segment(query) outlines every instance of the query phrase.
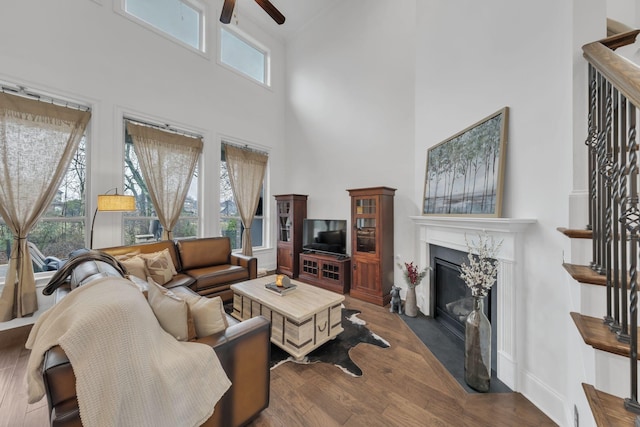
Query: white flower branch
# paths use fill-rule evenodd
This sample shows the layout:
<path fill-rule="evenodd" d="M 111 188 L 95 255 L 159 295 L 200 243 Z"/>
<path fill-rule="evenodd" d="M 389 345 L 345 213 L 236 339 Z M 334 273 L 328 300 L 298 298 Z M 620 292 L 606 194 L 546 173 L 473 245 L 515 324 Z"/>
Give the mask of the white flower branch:
<path fill-rule="evenodd" d="M 485 231 L 484 235 L 479 235 L 477 243 L 469 242 L 465 234 L 465 241 L 467 245 L 469 263 L 463 263 L 460 268 L 461 272 L 460 276 L 471 290 L 473 296 L 479 297 L 483 297 L 487 295 L 489 290 L 496 281 L 498 264 L 495 258 L 498 251 L 502 243 L 502 240 L 496 243 L 491 235 L 489 237 Z"/>

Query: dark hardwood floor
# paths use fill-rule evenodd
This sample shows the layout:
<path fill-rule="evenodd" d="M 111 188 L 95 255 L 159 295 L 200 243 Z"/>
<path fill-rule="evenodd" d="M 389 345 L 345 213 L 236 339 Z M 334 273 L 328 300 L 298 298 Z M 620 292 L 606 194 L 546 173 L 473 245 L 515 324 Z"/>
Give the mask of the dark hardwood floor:
<path fill-rule="evenodd" d="M 250 425 L 254 427 L 273 426 L 368 426 L 493 426 L 551 426 L 556 425 L 519 393 L 484 394 L 467 394 L 399 317 L 387 309 L 347 297 L 345 303 L 346 307 L 363 311 L 359 317 L 367 322 L 370 329 L 390 342 L 391 348 L 384 349 L 363 343 L 351 350 L 352 359 L 364 370 L 361 378 L 350 377 L 337 368 L 326 364 L 302 365 L 286 362 L 271 372 L 271 405 Z M 23 348 L 27 336 L 24 332 L 0 333 L 0 427 L 48 426 L 47 406 L 45 399 L 33 405 L 27 404 L 24 375 L 29 352 Z"/>

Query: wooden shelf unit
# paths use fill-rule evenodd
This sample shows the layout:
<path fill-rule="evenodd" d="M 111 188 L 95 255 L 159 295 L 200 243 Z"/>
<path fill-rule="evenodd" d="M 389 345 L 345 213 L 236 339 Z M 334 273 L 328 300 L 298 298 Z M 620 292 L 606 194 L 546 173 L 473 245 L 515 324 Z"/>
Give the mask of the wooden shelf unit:
<path fill-rule="evenodd" d="M 350 288 L 350 296 L 375 304 L 384 306 L 390 303 L 390 292 L 393 285 L 394 269 L 394 225 L 393 204 L 395 189 L 387 187 L 375 187 L 371 188 L 353 189 L 347 190 L 351 198 L 351 261 L 352 274 Z"/>
<path fill-rule="evenodd" d="M 336 255 L 309 253 L 301 253 L 299 256 L 299 273 L 298 280 L 332 291 L 344 294 L 348 293 L 350 288 L 351 264 L 350 257 L 342 258 Z"/>
<path fill-rule="evenodd" d="M 306 217 L 307 213 L 307 195 L 287 194 L 285 195 L 275 195 L 276 202 L 278 227 L 277 232 L 277 273 L 286 275 L 291 278 L 297 278 L 299 270 L 298 256 L 302 250 L 303 221 Z"/>

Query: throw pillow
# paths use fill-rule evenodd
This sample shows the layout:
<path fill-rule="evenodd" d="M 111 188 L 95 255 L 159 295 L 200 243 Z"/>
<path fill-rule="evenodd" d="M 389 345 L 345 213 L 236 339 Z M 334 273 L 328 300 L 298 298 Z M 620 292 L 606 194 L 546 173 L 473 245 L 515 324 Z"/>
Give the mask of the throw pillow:
<path fill-rule="evenodd" d="M 128 259 L 119 261 L 124 265 L 130 275 L 146 280 L 149 274 L 146 267 L 145 260 L 138 256 L 134 256 Z"/>
<path fill-rule="evenodd" d="M 223 303 L 220 297 L 209 298 L 197 295 L 184 296 L 193 317 L 195 325 L 196 336 L 199 338 L 211 335 L 224 330 L 228 327 L 228 324 L 224 310 Z"/>
<path fill-rule="evenodd" d="M 144 257 L 144 259 L 149 276 L 158 284 L 163 285 L 171 280 L 173 276 L 169 263 L 165 255 L 159 252 L 155 256 L 151 257 Z"/>
<path fill-rule="evenodd" d="M 118 260 L 118 261 L 122 261 L 127 260 L 134 257 L 135 256 L 140 254 L 140 250 L 134 250 L 136 251 L 129 252 L 124 254 L 114 255 L 114 258 Z"/>
<path fill-rule="evenodd" d="M 166 248 L 161 251 L 145 254 L 141 254 L 140 256 L 146 259 L 156 258 L 159 254 L 163 255 L 166 259 L 172 275 L 176 275 L 177 271 L 173 262 L 173 259 L 168 249 Z"/>
<path fill-rule="evenodd" d="M 190 341 L 196 337 L 195 327 L 193 319 L 189 320 L 190 314 L 188 304 L 183 300 L 179 298 L 171 291 L 159 285 L 150 278 L 149 281 L 148 301 L 155 315 L 163 329 L 180 341 Z"/>

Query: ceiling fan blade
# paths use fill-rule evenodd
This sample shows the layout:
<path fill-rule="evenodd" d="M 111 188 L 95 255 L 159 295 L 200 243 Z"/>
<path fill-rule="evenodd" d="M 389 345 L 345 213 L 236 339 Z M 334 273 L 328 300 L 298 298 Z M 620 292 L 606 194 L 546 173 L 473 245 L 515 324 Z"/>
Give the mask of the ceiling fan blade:
<path fill-rule="evenodd" d="M 285 22 L 285 18 L 279 10 L 268 0 L 255 0 L 256 2 L 268 15 L 272 17 L 277 24 L 281 25 Z"/>
<path fill-rule="evenodd" d="M 224 0 L 224 2 L 220 18 L 220 22 L 224 24 L 229 24 L 231 21 L 232 16 L 235 5 L 235 0 Z"/>

